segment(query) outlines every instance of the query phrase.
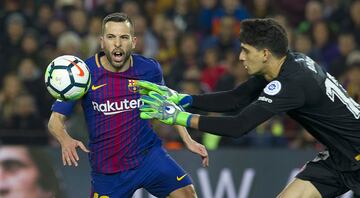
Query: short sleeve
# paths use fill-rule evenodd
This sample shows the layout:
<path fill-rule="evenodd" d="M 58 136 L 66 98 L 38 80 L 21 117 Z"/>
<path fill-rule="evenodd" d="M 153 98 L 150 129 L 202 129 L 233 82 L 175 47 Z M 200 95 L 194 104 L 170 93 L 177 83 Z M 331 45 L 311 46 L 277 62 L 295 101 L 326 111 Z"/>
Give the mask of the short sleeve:
<path fill-rule="evenodd" d="M 61 114 L 67 116 L 71 115 L 75 106 L 77 102 L 78 101 L 66 101 L 56 100 L 53 104 L 51 110 L 53 111 Z"/>
<path fill-rule="evenodd" d="M 305 103 L 305 99 L 304 94 L 303 87 L 299 85 L 299 82 L 295 82 L 295 80 L 274 80 L 267 84 L 258 98 L 255 102 L 255 105 L 258 105 L 276 114 L 289 111 L 301 107 Z"/>

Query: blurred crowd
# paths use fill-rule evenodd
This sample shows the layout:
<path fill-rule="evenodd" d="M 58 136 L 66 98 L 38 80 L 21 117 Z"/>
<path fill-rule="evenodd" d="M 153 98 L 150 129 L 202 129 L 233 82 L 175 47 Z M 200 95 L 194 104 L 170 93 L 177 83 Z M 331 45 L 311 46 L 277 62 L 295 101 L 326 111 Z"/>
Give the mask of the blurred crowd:
<path fill-rule="evenodd" d="M 201 0 L 0 0 L 0 58 L 1 62 L 0 83 L 0 143 L 53 144 L 53 140 L 49 137 L 46 126 L 53 100 L 46 90 L 44 83 L 43 74 L 50 61 L 59 55 L 70 54 L 86 59 L 99 51 L 98 38 L 101 31 L 102 18 L 112 12 L 125 12 L 135 21 L 135 32 L 137 39 L 136 53 L 155 58 L 161 63 L 166 84 L 177 91 L 193 94 L 197 94 L 231 89 L 248 78 L 246 71 L 238 60 L 240 44 L 238 37 L 241 19 L 273 17 L 285 27 L 289 37 L 290 49 L 307 54 L 339 80 L 354 100 L 360 102 L 360 37 L 360 0 Z M 310 134 L 286 116 L 278 116 L 263 124 L 247 135 L 238 139 L 223 138 L 191 130 L 192 137 L 212 150 L 221 147 L 261 147 L 322 148 Z M 183 146 L 174 128 L 155 122 L 154 127 L 163 139 L 166 147 L 170 149 L 179 149 Z M 68 122 L 73 137 L 86 141 L 87 133 L 81 109 L 78 107 Z"/>

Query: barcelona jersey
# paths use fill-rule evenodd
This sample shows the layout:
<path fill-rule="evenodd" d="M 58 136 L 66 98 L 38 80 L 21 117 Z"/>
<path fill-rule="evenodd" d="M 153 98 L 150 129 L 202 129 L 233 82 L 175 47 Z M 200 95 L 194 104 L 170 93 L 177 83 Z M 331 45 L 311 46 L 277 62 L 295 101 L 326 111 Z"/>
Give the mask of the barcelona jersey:
<path fill-rule="evenodd" d="M 105 53 L 101 52 L 85 61 L 90 70 L 92 81 L 91 87 L 81 100 L 89 133 L 89 146 L 90 152 L 89 156 L 90 162 L 93 172 L 106 174 L 129 170 L 138 167 L 143 161 L 146 153 L 150 148 L 161 145 L 161 141 L 152 129 L 148 120 L 142 120 L 139 115 L 140 113 L 139 108 L 141 103 L 136 80 L 145 80 L 160 84 L 164 84 L 161 67 L 157 61 L 137 54 L 132 54 L 132 63 L 128 70 L 124 72 L 111 72 L 107 70 L 101 65 L 100 58 Z M 70 115 L 77 101 L 56 101 L 51 109 L 66 116 Z"/>

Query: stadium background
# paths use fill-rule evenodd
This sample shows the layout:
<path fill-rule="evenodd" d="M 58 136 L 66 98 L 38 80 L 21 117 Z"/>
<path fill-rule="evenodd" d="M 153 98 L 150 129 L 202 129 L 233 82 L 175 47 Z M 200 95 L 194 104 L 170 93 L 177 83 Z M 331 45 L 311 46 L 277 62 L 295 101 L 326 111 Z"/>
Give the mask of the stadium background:
<path fill-rule="evenodd" d="M 273 17 L 285 27 L 289 36 L 290 48 L 307 54 L 338 79 L 353 98 L 360 102 L 360 27 L 360 0 L 323 0 L 319 1 L 295 0 L 125 0 L 0 0 L 0 145 L 17 144 L 28 146 L 41 146 L 51 154 L 60 179 L 69 197 L 87 197 L 89 189 L 88 168 L 87 157 L 83 155 L 80 168 L 63 168 L 59 157 L 60 149 L 56 141 L 49 136 L 46 126 L 53 100 L 47 92 L 43 82 L 43 73 L 50 60 L 60 55 L 71 54 L 85 59 L 98 51 L 98 36 L 101 30 L 102 18 L 108 13 L 122 11 L 131 16 L 135 23 L 135 32 L 138 39 L 136 53 L 155 58 L 162 64 L 165 80 L 168 86 L 181 92 L 196 94 L 230 89 L 248 78 L 243 66 L 238 61 L 239 47 L 238 34 L 240 28 L 239 22 L 244 19 L 258 17 Z M 192 130 L 191 134 L 194 139 L 206 145 L 210 152 L 209 180 L 212 186 L 212 193 L 206 194 L 204 184 L 199 182 L 200 161 L 185 149 L 179 137 L 172 127 L 156 124 L 155 128 L 167 148 L 185 169 L 192 174 L 200 197 L 233 197 L 229 190 L 216 190 L 223 170 L 233 178 L 236 197 L 264 197 L 255 192 L 270 192 L 275 195 L 286 183 L 293 170 L 299 169 L 307 160 L 311 160 L 315 153 L 323 148 L 302 128 L 286 116 L 274 118 L 258 127 L 247 135 L 239 139 L 222 138 Z M 81 108 L 78 107 L 67 123 L 72 136 L 87 143 L 87 134 Z M 244 184 L 243 176 L 256 173 L 255 177 L 260 181 L 274 182 L 274 189 L 263 182 L 252 184 L 248 195 L 239 193 L 240 185 Z M 72 189 L 68 184 L 74 181 L 82 183 L 81 188 Z M 256 172 L 245 172 L 252 167 Z M 275 175 L 264 174 L 268 171 Z M 88 179 L 76 180 L 75 177 Z M 77 191 L 84 194 L 74 195 Z M 230 182 L 224 178 L 225 183 Z"/>

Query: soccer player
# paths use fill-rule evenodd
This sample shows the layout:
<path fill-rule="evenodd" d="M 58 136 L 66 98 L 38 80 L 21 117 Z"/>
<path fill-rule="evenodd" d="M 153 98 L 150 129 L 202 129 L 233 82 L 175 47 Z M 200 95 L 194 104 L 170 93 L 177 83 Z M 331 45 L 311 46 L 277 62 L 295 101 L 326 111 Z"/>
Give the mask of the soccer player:
<path fill-rule="evenodd" d="M 89 150 L 79 141 L 72 138 L 67 132 L 64 124 L 65 120 L 72 112 L 76 101 L 65 102 L 56 100 L 52 108 L 53 112 L 50 118 L 48 126 L 50 131 L 61 144 L 63 165 L 77 165 L 78 157 L 76 149 L 78 146 L 84 151 L 89 153 L 90 162 L 92 170 L 91 176 L 92 192 L 91 197 L 130 198 L 138 188 L 144 188 L 152 194 L 158 197 L 169 197 L 174 198 L 197 197 L 190 177 L 168 154 L 161 146 L 161 141 L 152 129 L 149 121 L 139 118 L 141 102 L 136 80 L 140 79 L 163 85 L 163 78 L 160 64 L 155 60 L 131 53 L 136 43 L 136 38 L 134 34 L 134 26 L 130 18 L 125 13 L 112 13 L 104 18 L 102 26 L 101 47 L 102 51 L 85 61 L 91 72 L 92 83 L 91 88 L 81 100 L 89 132 Z M 204 146 L 192 140 L 184 127 L 179 127 L 179 132 L 188 149 L 202 156 L 204 166 L 208 166 L 208 155 Z"/>
<path fill-rule="evenodd" d="M 271 19 L 250 19 L 241 21 L 240 40 L 242 44 L 239 59 L 252 77 L 248 80 L 234 89 L 229 91 L 190 96 L 185 94 L 180 94 L 165 87 L 161 87 L 144 81 L 139 82 L 142 95 L 142 99 L 145 103 L 141 109 L 141 118 L 146 119 L 156 118 L 167 124 L 177 124 L 197 129 L 222 136 L 239 137 L 245 134 L 274 115 L 286 112 L 289 116 L 298 122 L 314 136 L 317 140 L 326 145 L 327 150 L 321 153 L 312 161 L 308 162 L 296 177 L 278 196 L 282 198 L 301 198 L 336 197 L 352 189 L 356 195 L 360 195 L 360 105 L 354 101 L 334 78 L 310 58 L 303 54 L 289 51 L 287 35 L 282 27 L 275 21 Z M 235 116 L 207 116 L 191 114 L 183 111 L 174 103 L 183 106 L 190 106 L 204 111 L 223 112 L 242 110 Z"/>

